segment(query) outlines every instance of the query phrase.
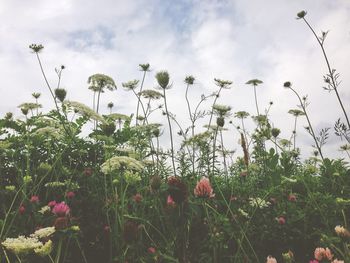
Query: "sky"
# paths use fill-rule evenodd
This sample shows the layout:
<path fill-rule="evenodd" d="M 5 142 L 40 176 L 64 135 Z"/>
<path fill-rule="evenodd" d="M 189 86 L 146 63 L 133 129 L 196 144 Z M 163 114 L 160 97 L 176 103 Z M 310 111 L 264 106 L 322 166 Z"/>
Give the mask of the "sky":
<path fill-rule="evenodd" d="M 117 91 L 104 93 L 101 98 L 101 113 L 108 113 L 107 102 L 114 102 L 114 112 L 129 114 L 135 112 L 136 100 L 131 93 L 123 90 L 121 83 L 142 78 L 138 65 L 142 63 L 150 63 L 151 70 L 146 77 L 144 88 L 151 89 L 156 87 L 155 75 L 158 71 L 167 70 L 171 77 L 172 88 L 168 90 L 169 109 L 184 127 L 190 125 L 184 96 L 186 87 L 184 80 L 187 75 L 192 75 L 197 79 L 189 92 L 191 104 L 196 105 L 202 93 L 207 95 L 217 91 L 213 78 L 233 81 L 231 89 L 223 91 L 216 103 L 232 106 L 232 112 L 245 111 L 255 114 L 254 94 L 252 87 L 245 84 L 248 80 L 256 78 L 265 82 L 256 88 L 260 110 L 266 108 L 271 100 L 273 105 L 269 113 L 273 126 L 282 129 L 281 138 L 289 138 L 293 129 L 294 118 L 286 112 L 290 109 L 297 108 L 298 100 L 290 91 L 283 88 L 284 81 L 291 81 L 294 87 L 302 96 L 307 95 L 310 103 L 307 109 L 314 127 L 318 131 L 326 127 L 333 127 L 336 120 L 344 117 L 334 93 L 323 90 L 323 77 L 328 71 L 321 51 L 314 37 L 303 21 L 296 19 L 296 14 L 303 9 L 308 12 L 306 17 L 317 33 L 329 30 L 325 46 L 332 67 L 340 73 L 341 84 L 339 90 L 346 109 L 350 114 L 350 76 L 348 72 L 350 64 L 350 1 L 346 0 L 264 0 L 176 0 L 102 0 L 98 1 L 86 0 L 33 0 L 29 1 L 13 0 L 0 0 L 0 16 L 2 20 L 0 27 L 0 69 L 2 81 L 0 88 L 0 117 L 10 111 L 21 117 L 20 110 L 16 107 L 23 102 L 32 101 L 31 94 L 38 91 L 42 94 L 40 101 L 46 111 L 54 106 L 40 71 L 35 55 L 30 52 L 28 46 L 33 43 L 42 44 L 45 48 L 40 55 L 47 75 L 51 84 L 56 86 L 57 78 L 54 68 L 65 66 L 61 84 L 68 92 L 67 99 L 79 101 L 92 107 L 92 92 L 88 90 L 87 78 L 92 74 L 101 73 L 111 76 L 119 87 Z M 306 121 L 300 118 L 297 130 L 297 143 L 305 157 L 311 153 L 313 141 L 304 128 Z M 345 143 L 335 136 L 332 128 L 329 142 L 324 148 L 325 155 L 331 157 L 346 157 L 337 149 Z M 242 155 L 238 143 L 239 135 L 232 126 L 225 134 L 225 142 L 228 148 L 237 150 L 237 156 Z M 155 114 L 152 121 L 166 124 L 165 116 Z M 168 147 L 168 131 L 164 125 L 163 145 Z M 254 123 L 249 119 L 246 126 L 253 130 Z M 212 105 L 210 99 L 204 106 Z M 233 123 L 238 122 L 232 117 Z"/>

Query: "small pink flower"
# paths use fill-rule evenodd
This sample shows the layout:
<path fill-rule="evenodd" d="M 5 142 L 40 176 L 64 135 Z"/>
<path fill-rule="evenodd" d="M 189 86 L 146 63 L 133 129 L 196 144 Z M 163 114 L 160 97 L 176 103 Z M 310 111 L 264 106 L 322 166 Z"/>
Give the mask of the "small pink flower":
<path fill-rule="evenodd" d="M 345 263 L 343 262 L 345 261 L 336 259 L 331 262 L 333 263 Z"/>
<path fill-rule="evenodd" d="M 288 200 L 292 202 L 296 202 L 297 198 L 295 194 L 290 194 L 289 193 Z"/>
<path fill-rule="evenodd" d="M 268 256 L 267 259 L 266 263 L 277 263 L 277 262 L 276 258 L 272 257 L 273 256 Z"/>
<path fill-rule="evenodd" d="M 56 215 L 60 217 L 61 217 L 65 216 L 69 214 L 70 210 L 69 206 L 64 202 L 60 202 L 62 203 L 58 203 L 53 207 L 52 212 Z"/>
<path fill-rule="evenodd" d="M 137 203 L 140 203 L 142 200 L 142 195 L 138 193 L 133 196 L 133 200 Z"/>
<path fill-rule="evenodd" d="M 22 205 L 18 208 L 20 209 L 18 210 L 21 215 L 23 215 L 24 214 L 26 209 L 25 209 L 24 205 Z"/>
<path fill-rule="evenodd" d="M 148 251 L 150 254 L 155 254 L 156 253 L 156 249 L 154 247 L 150 247 L 149 246 Z"/>
<path fill-rule="evenodd" d="M 286 223 L 286 219 L 282 216 L 280 216 L 280 218 L 279 216 L 277 220 L 280 225 L 284 225 Z"/>
<path fill-rule="evenodd" d="M 213 190 L 210 183 L 209 179 L 205 177 L 202 177 L 200 181 L 197 184 L 194 190 L 194 193 L 196 197 L 200 197 L 211 198 L 215 196 L 215 194 L 213 194 Z"/>
<path fill-rule="evenodd" d="M 39 197 L 35 195 L 31 196 L 30 202 L 33 203 L 38 203 L 39 201 Z"/>
<path fill-rule="evenodd" d="M 175 201 L 173 199 L 170 195 L 168 195 L 167 200 L 167 205 L 173 207 L 176 205 Z"/>
<path fill-rule="evenodd" d="M 319 261 L 320 261 L 324 258 L 325 254 L 325 249 L 323 248 L 316 248 L 314 252 L 314 256 L 316 260 L 317 259 Z"/>
<path fill-rule="evenodd" d="M 48 206 L 52 209 L 57 203 L 54 199 L 52 202 L 51 200 L 48 204 Z"/>
<path fill-rule="evenodd" d="M 317 260 L 310 260 L 309 263 L 319 263 L 319 261 Z"/>
<path fill-rule="evenodd" d="M 106 225 L 104 227 L 104 232 L 106 233 L 110 233 L 111 231 L 111 230 L 110 226 Z"/>
<path fill-rule="evenodd" d="M 71 199 L 75 197 L 75 193 L 72 191 L 70 191 L 66 193 L 66 198 Z"/>

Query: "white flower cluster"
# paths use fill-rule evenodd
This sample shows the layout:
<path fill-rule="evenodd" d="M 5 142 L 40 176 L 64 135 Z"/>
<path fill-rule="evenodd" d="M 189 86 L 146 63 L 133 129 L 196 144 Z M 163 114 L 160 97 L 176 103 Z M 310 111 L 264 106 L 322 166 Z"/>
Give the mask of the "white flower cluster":
<path fill-rule="evenodd" d="M 43 246 L 43 243 L 39 241 L 37 237 L 31 237 L 19 236 L 16 238 L 7 238 L 2 244 L 6 249 L 12 252 L 17 255 L 29 254 L 30 253 L 34 251 L 34 249 L 37 249 Z"/>
<path fill-rule="evenodd" d="M 265 208 L 269 206 L 270 204 L 270 202 L 266 201 L 261 198 L 257 197 L 259 198 L 249 198 L 249 202 L 250 206 L 257 208 Z"/>
<path fill-rule="evenodd" d="M 109 159 L 104 163 L 101 166 L 101 171 L 105 174 L 109 174 L 115 171 L 122 169 L 137 171 L 141 171 L 144 167 L 143 164 L 139 161 L 133 158 L 125 156 L 116 156 Z"/>
<path fill-rule="evenodd" d="M 4 242 L 0 243 L 8 250 L 12 252 L 17 255 L 23 255 L 28 254 L 34 252 L 41 256 L 45 256 L 51 253 L 52 249 L 52 241 L 50 240 L 45 243 L 41 242 L 40 239 L 50 237 L 55 231 L 55 227 L 46 227 L 36 231 L 28 237 L 21 235 L 16 238 L 7 238 Z"/>
<path fill-rule="evenodd" d="M 32 235 L 31 233 L 31 237 L 38 238 L 40 239 L 43 238 L 51 236 L 55 231 L 55 227 L 45 227 L 47 228 L 43 228 L 36 230 Z"/>

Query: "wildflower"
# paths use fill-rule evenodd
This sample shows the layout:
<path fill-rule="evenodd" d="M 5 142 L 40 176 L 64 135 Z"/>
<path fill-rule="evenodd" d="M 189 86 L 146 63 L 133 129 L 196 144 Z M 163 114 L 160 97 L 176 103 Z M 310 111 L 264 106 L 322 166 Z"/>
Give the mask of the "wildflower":
<path fill-rule="evenodd" d="M 172 176 L 168 178 L 168 184 L 169 188 L 168 190 L 171 197 L 176 203 L 181 203 L 187 200 L 188 194 L 188 190 L 186 184 L 178 177 Z"/>
<path fill-rule="evenodd" d="M 59 101 L 62 102 L 65 100 L 67 92 L 65 89 L 61 88 L 57 88 L 53 91 L 55 92 L 55 97 L 58 98 Z"/>
<path fill-rule="evenodd" d="M 185 83 L 189 85 L 193 85 L 195 80 L 195 78 L 191 75 L 187 76 L 186 75 L 185 82 Z"/>
<path fill-rule="evenodd" d="M 274 257 L 270 256 L 268 256 L 267 259 L 266 263 L 277 263 L 277 261 Z"/>
<path fill-rule="evenodd" d="M 232 81 L 217 79 L 218 78 L 214 78 L 215 84 L 221 88 L 228 89 L 230 89 L 230 85 L 232 84 Z"/>
<path fill-rule="evenodd" d="M 74 101 L 69 101 L 67 100 L 63 103 L 67 106 L 71 108 L 75 111 L 81 115 L 89 118 L 90 119 L 102 122 L 102 123 L 105 122 L 105 121 L 102 116 L 95 112 L 94 110 L 87 106 L 82 103 Z"/>
<path fill-rule="evenodd" d="M 13 185 L 7 185 L 9 186 L 5 186 L 5 190 L 11 192 L 15 191 L 16 187 Z"/>
<path fill-rule="evenodd" d="M 249 218 L 249 214 L 245 211 L 243 209 L 239 208 L 238 211 L 243 217 L 248 218 Z"/>
<path fill-rule="evenodd" d="M 306 16 L 307 12 L 303 10 L 297 13 L 297 19 L 302 19 Z"/>
<path fill-rule="evenodd" d="M 288 252 L 282 254 L 282 257 L 286 263 L 291 263 L 293 261 L 294 257 L 294 256 L 293 252 L 289 250 Z"/>
<path fill-rule="evenodd" d="M 168 195 L 167 200 L 167 205 L 173 207 L 176 205 L 176 204 L 173 199 L 170 195 Z"/>
<path fill-rule="evenodd" d="M 325 249 L 320 247 L 315 249 L 314 254 L 315 259 L 317 259 L 319 261 L 326 259 L 328 260 L 332 260 L 333 256 L 333 255 L 330 249 L 328 248 Z"/>
<path fill-rule="evenodd" d="M 139 161 L 133 158 L 126 156 L 115 156 L 105 161 L 101 166 L 102 173 L 106 174 L 105 175 L 121 169 L 127 169 L 137 171 L 141 171 L 144 167 L 142 163 Z"/>
<path fill-rule="evenodd" d="M 32 44 L 28 47 L 34 52 L 32 53 L 39 53 L 44 47 L 43 45 L 39 44 Z"/>
<path fill-rule="evenodd" d="M 144 64 L 139 64 L 140 70 L 146 72 L 150 70 L 149 67 L 150 69 L 150 64 L 148 63 Z"/>
<path fill-rule="evenodd" d="M 56 216 L 63 217 L 69 214 L 70 210 L 69 206 L 64 202 L 60 202 L 62 203 L 58 203 L 53 207 L 52 211 Z"/>
<path fill-rule="evenodd" d="M 134 90 L 137 86 L 139 82 L 139 80 L 131 80 L 133 81 L 129 81 L 125 83 L 122 83 L 122 86 L 127 90 Z"/>
<path fill-rule="evenodd" d="M 130 185 L 134 185 L 141 181 L 141 177 L 138 172 L 128 171 L 127 170 L 124 174 L 124 176 L 126 183 Z"/>
<path fill-rule="evenodd" d="M 70 229 L 75 232 L 79 232 L 80 231 L 80 227 L 76 225 L 72 226 L 71 225 Z"/>
<path fill-rule="evenodd" d="M 66 217 L 59 217 L 55 219 L 54 225 L 55 229 L 60 230 L 66 229 L 68 226 L 68 218 Z"/>
<path fill-rule="evenodd" d="M 52 209 L 57 203 L 55 200 L 54 201 L 50 201 L 48 204 L 48 206 Z"/>
<path fill-rule="evenodd" d="M 39 197 L 35 195 L 34 195 L 32 196 L 31 197 L 30 202 L 33 203 L 39 203 Z"/>
<path fill-rule="evenodd" d="M 165 89 L 169 88 L 169 78 L 170 80 L 169 73 L 166 71 L 161 71 L 157 73 L 156 76 L 155 76 L 159 86 L 163 89 Z"/>
<path fill-rule="evenodd" d="M 43 228 L 36 230 L 32 235 L 31 233 L 31 237 L 35 237 L 39 239 L 45 238 L 51 236 L 55 231 L 55 227 L 45 227 L 47 228 Z"/>
<path fill-rule="evenodd" d="M 72 191 L 70 191 L 66 193 L 66 198 L 71 199 L 75 197 L 75 193 Z"/>
<path fill-rule="evenodd" d="M 253 207 L 261 208 L 265 208 L 269 206 L 270 204 L 270 202 L 264 200 L 259 197 L 255 198 L 249 198 L 249 204 Z"/>
<path fill-rule="evenodd" d="M 345 263 L 343 262 L 345 261 L 336 259 L 331 262 L 332 263 Z"/>
<path fill-rule="evenodd" d="M 18 210 L 21 215 L 23 215 L 25 213 L 25 209 L 26 210 L 24 205 L 22 205 L 18 208 L 20 209 Z"/>
<path fill-rule="evenodd" d="M 28 184 L 32 182 L 32 177 L 28 175 L 26 176 L 24 176 L 23 179 L 24 184 Z"/>
<path fill-rule="evenodd" d="M 31 237 L 19 236 L 16 238 L 6 238 L 6 240 L 5 241 L 1 243 L 6 249 L 12 252 L 17 255 L 28 254 L 32 252 L 35 249 L 43 246 L 43 243 L 39 241 L 37 237 Z"/>
<path fill-rule="evenodd" d="M 296 202 L 297 198 L 295 194 L 290 194 L 289 193 L 288 200 L 292 202 Z"/>
<path fill-rule="evenodd" d="M 147 90 L 143 90 L 138 93 L 138 95 L 151 100 L 156 100 L 162 98 L 163 96 L 160 92 L 153 90 L 145 89 Z"/>
<path fill-rule="evenodd" d="M 310 260 L 309 263 L 319 263 L 319 261 L 315 260 Z"/>
<path fill-rule="evenodd" d="M 209 179 L 205 177 L 202 177 L 200 181 L 197 184 L 194 190 L 194 193 L 196 197 L 198 197 L 211 198 L 215 196 L 215 194 L 213 194 L 213 190 L 210 183 Z"/>
<path fill-rule="evenodd" d="M 155 254 L 156 253 L 156 249 L 154 247 L 150 247 L 149 246 L 148 251 L 150 254 Z"/>
<path fill-rule="evenodd" d="M 240 177 L 245 177 L 249 174 L 248 173 L 247 171 L 243 171 L 240 173 Z"/>
<path fill-rule="evenodd" d="M 277 220 L 280 225 L 284 225 L 286 222 L 286 221 L 285 217 L 281 216 L 280 217 L 279 216 Z"/>
<path fill-rule="evenodd" d="M 335 231 L 338 236 L 343 237 L 350 237 L 350 233 L 347 229 L 342 226 L 339 226 L 339 225 L 335 227 Z"/>
<path fill-rule="evenodd" d="M 138 193 L 133 196 L 133 200 L 137 203 L 140 203 L 142 200 L 142 195 Z"/>
<path fill-rule="evenodd" d="M 50 240 L 48 240 L 45 244 L 40 247 L 34 249 L 34 252 L 38 255 L 42 257 L 44 257 L 50 254 L 52 251 L 53 246 L 52 245 L 52 241 Z"/>

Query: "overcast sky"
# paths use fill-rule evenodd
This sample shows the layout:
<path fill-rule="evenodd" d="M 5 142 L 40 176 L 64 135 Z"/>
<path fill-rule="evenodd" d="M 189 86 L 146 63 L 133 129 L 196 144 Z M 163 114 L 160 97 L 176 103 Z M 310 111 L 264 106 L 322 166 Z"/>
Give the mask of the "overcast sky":
<path fill-rule="evenodd" d="M 139 63 L 150 63 L 152 71 L 146 77 L 145 88 L 154 88 L 156 84 L 154 76 L 158 70 L 169 70 L 173 87 L 169 91 L 169 108 L 185 127 L 188 123 L 184 96 L 185 88 L 184 79 L 186 75 L 194 75 L 197 83 L 190 89 L 190 97 L 194 105 L 202 94 L 209 94 L 217 90 L 213 78 L 219 78 L 233 81 L 232 89 L 223 91 L 217 103 L 230 105 L 234 112 L 242 110 L 255 114 L 253 89 L 244 83 L 253 78 L 261 79 L 264 83 L 258 87 L 259 107 L 264 110 L 270 101 L 274 102 L 270 115 L 274 126 L 282 130 L 281 137 L 289 138 L 293 128 L 293 117 L 286 113 L 298 104 L 297 98 L 282 86 L 288 79 L 302 95 L 308 95 L 310 103 L 308 110 L 316 130 L 327 127 L 332 127 L 336 119 L 343 116 L 334 94 L 323 90 L 323 75 L 328 72 L 321 51 L 314 37 L 303 22 L 295 19 L 298 11 L 306 10 L 308 20 L 318 32 L 329 30 L 325 46 L 329 56 L 332 68 L 336 68 L 341 75 L 342 84 L 339 90 L 346 108 L 350 113 L 350 73 L 350 0 L 344 0 L 248 0 L 192 0 L 160 0 L 156 1 L 130 0 L 62 0 L 58 1 L 40 0 L 0 0 L 0 65 L 1 79 L 0 116 L 11 110 L 18 116 L 22 115 L 17 107 L 20 103 L 32 100 L 32 92 L 41 92 L 44 111 L 54 105 L 43 80 L 35 57 L 27 47 L 32 43 L 40 43 L 45 46 L 41 57 L 48 76 L 53 85 L 56 81 L 54 69 L 62 64 L 66 67 L 61 85 L 68 90 L 68 99 L 80 101 L 92 107 L 92 93 L 87 88 L 87 78 L 94 73 L 104 73 L 114 78 L 119 89 L 115 92 L 107 92 L 102 95 L 101 110 L 107 112 L 107 103 L 111 101 L 115 106 L 114 111 L 128 115 L 135 110 L 136 100 L 120 86 L 122 82 L 141 78 L 142 74 L 138 69 Z M 302 127 L 307 124 L 301 119 L 298 128 L 298 144 L 303 146 L 303 154 L 310 154 L 312 140 Z M 329 144 L 325 146 L 326 156 L 343 156 L 337 149 L 342 144 L 337 137 L 331 136 Z M 240 155 L 237 131 L 227 131 L 225 139 L 228 145 Z M 163 122 L 165 117 L 157 116 L 154 121 Z"/>

